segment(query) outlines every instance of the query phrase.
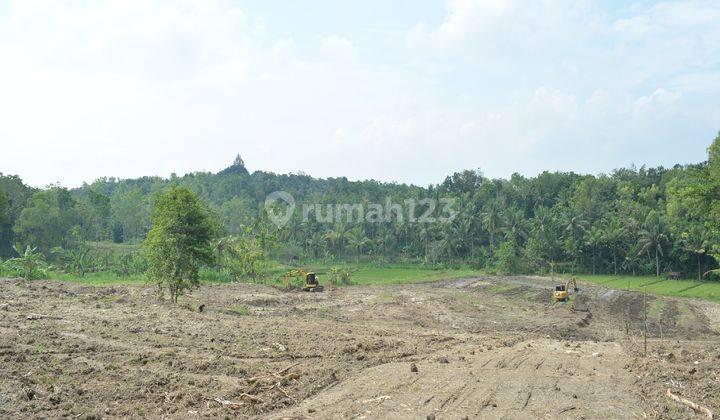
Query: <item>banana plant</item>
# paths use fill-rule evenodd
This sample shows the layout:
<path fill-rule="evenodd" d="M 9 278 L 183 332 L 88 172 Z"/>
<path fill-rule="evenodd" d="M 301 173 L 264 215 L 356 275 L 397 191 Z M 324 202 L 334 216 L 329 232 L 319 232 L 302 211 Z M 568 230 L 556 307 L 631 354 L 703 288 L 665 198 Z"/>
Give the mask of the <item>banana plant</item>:
<path fill-rule="evenodd" d="M 19 256 L 8 260 L 4 264 L 5 268 L 10 272 L 19 276 L 27 280 L 37 279 L 47 277 L 49 268 L 45 262 L 42 253 L 38 252 L 36 247 L 27 246 L 23 249 L 21 245 L 17 244 L 12 247 Z"/>
<path fill-rule="evenodd" d="M 90 255 L 90 248 L 86 246 L 80 246 L 70 249 L 65 249 L 61 247 L 57 247 L 53 248 L 52 253 L 57 255 L 66 265 L 69 270 L 80 277 L 84 277 L 87 269 L 92 262 Z"/>

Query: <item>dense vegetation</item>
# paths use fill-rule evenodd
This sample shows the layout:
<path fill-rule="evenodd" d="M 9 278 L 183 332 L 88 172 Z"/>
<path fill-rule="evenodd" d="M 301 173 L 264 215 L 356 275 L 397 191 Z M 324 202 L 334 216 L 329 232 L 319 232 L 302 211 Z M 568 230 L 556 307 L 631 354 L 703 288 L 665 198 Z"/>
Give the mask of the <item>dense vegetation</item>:
<path fill-rule="evenodd" d="M 17 176 L 0 176 L 0 257 L 19 259 L 18 253 L 36 249 L 47 261 L 74 272 L 112 270 L 126 275 L 146 271 L 147 262 L 134 252 L 109 253 L 107 249 L 136 249 L 127 245 L 141 243 L 151 228 L 151 215 L 159 194 L 173 187 L 185 187 L 197 194 L 221 229 L 215 244 L 218 265 L 236 278 L 257 275 L 269 257 L 349 260 L 398 261 L 416 260 L 433 267 L 462 264 L 504 273 L 550 272 L 660 274 L 670 271 L 682 272 L 685 277 L 700 277 L 717 266 L 720 259 L 720 136 L 709 146 L 707 162 L 670 168 L 624 168 L 602 176 L 544 172 L 533 179 L 516 174 L 506 180 L 485 178 L 480 171 L 466 171 L 449 176 L 441 184 L 424 187 L 369 181 L 352 182 L 344 178 L 315 179 L 303 174 L 281 175 L 259 171 L 249 174 L 239 156 L 232 166 L 218 173 L 194 173 L 180 176 L 128 179 L 102 178 L 71 191 L 57 185 L 41 189 L 28 188 Z M 451 222 L 408 223 L 409 214 L 393 214 L 387 220 L 322 222 L 313 217 L 305 222 L 299 209 L 288 224 L 278 229 L 268 221 L 263 208 L 268 193 L 281 190 L 294 195 L 300 209 L 303 203 L 338 204 L 403 203 L 406 199 L 451 198 L 457 215 Z M 421 203 L 416 213 L 425 211 Z"/>

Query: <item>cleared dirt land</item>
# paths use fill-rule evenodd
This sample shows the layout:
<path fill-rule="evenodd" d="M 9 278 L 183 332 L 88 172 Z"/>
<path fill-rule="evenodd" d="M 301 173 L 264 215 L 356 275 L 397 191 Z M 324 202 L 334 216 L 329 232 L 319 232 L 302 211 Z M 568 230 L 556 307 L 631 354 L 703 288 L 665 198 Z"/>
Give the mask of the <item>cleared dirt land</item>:
<path fill-rule="evenodd" d="M 643 294 L 604 289 L 581 283 L 581 292 L 572 304 L 552 304 L 549 279 L 522 277 L 484 277 L 412 285 L 327 287 L 324 293 L 290 292 L 271 287 L 236 284 L 204 286 L 175 306 L 159 301 L 151 287 L 91 287 L 56 282 L 0 280 L 0 418 L 76 417 L 81 418 L 139 417 L 378 418 L 590 418 L 693 417 L 693 411 L 666 398 L 667 389 L 714 410 L 720 409 L 720 312 L 716 304 L 686 299 L 648 297 L 648 357 L 643 357 Z"/>

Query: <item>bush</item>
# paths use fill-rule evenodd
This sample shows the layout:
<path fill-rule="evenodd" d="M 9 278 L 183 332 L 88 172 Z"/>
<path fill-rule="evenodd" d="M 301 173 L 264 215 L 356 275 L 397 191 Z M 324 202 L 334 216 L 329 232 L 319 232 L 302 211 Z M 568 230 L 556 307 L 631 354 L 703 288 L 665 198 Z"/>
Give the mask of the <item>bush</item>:
<path fill-rule="evenodd" d="M 517 273 L 520 269 L 517 245 L 514 239 L 511 238 L 503 243 L 499 248 L 495 256 L 494 270 L 497 274 L 508 275 Z"/>
<path fill-rule="evenodd" d="M 129 253 L 116 256 L 111 262 L 112 272 L 120 277 L 126 277 L 145 273 L 148 268 L 148 262 L 145 256 L 140 253 Z"/>

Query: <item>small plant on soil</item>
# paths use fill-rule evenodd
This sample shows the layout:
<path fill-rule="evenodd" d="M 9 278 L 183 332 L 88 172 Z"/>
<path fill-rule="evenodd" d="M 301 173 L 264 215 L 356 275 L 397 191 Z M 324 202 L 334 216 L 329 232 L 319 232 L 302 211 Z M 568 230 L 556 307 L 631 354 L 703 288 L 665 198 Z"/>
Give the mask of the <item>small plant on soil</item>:
<path fill-rule="evenodd" d="M 237 305 L 233 310 L 236 314 L 241 315 L 248 315 L 249 313 L 249 309 L 247 306 L 241 305 Z"/>

